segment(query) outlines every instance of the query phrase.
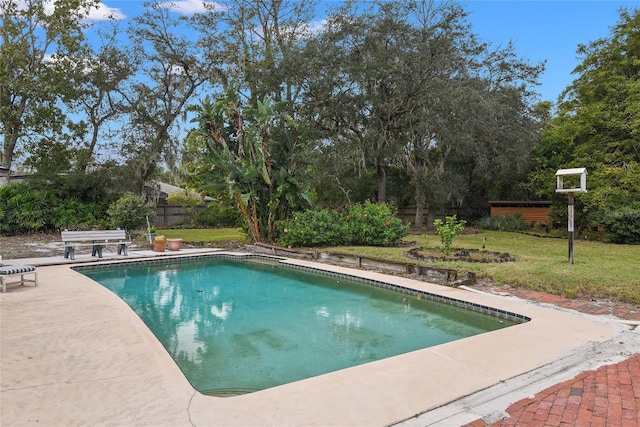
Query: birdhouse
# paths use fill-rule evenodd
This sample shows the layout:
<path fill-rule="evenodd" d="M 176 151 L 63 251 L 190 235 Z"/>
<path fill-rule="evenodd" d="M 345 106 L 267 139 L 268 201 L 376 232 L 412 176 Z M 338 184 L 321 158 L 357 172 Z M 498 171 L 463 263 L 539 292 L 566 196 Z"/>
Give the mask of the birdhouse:
<path fill-rule="evenodd" d="M 587 173 L 586 168 L 572 168 L 570 169 L 561 169 L 556 172 L 557 184 L 556 193 L 587 193 L 586 182 L 586 177 Z"/>

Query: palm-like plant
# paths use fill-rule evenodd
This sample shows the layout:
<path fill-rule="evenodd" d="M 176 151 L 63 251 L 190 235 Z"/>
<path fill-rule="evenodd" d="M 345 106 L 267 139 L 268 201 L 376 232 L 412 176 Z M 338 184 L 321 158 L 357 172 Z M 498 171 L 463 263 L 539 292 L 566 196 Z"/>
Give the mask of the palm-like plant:
<path fill-rule="evenodd" d="M 294 210 L 311 205 L 311 192 L 308 186 L 302 168 L 294 162 L 296 145 L 302 142 L 297 135 L 295 122 L 284 110 L 282 103 L 274 102 L 270 97 L 258 103 L 257 108 L 242 109 L 238 93 L 232 88 L 224 96 L 213 102 L 207 97 L 201 104 L 190 108 L 198 116 L 192 121 L 198 123 L 198 128 L 189 134 L 187 148 L 192 158 L 191 167 L 200 177 L 204 187 L 226 193 L 234 199 L 245 221 L 248 234 L 252 241 L 272 240 L 276 231 L 275 222 L 286 217 Z"/>

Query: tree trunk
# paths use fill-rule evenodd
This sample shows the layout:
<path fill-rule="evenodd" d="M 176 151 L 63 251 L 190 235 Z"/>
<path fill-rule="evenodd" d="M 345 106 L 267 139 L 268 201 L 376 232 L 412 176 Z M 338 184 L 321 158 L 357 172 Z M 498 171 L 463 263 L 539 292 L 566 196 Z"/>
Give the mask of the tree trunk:
<path fill-rule="evenodd" d="M 12 166 L 13 160 L 14 151 L 17 144 L 17 134 L 13 134 L 10 132 L 6 132 L 4 142 L 2 153 L 0 153 L 0 166 L 6 167 L 10 171 Z"/>
<path fill-rule="evenodd" d="M 415 221 L 414 223 L 416 227 L 422 227 L 424 224 L 424 209 L 426 196 L 424 190 L 417 188 L 415 196 L 416 204 L 416 208 Z"/>
<path fill-rule="evenodd" d="M 432 232 L 435 228 L 433 224 L 436 218 L 436 212 L 431 210 L 428 206 L 427 209 L 427 230 Z"/>
<path fill-rule="evenodd" d="M 378 203 L 382 203 L 386 202 L 386 174 L 383 163 L 382 157 L 378 156 L 376 159 L 377 166 L 378 188 L 378 195 L 377 199 Z"/>

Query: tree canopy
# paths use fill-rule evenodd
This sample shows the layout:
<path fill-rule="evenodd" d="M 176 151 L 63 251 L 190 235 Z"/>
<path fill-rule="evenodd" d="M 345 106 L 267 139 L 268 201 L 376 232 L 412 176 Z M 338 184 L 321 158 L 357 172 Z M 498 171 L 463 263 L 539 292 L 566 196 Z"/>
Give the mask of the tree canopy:
<path fill-rule="evenodd" d="M 2 0 L 2 41 L 0 48 L 0 128 L 3 141 L 3 165 L 12 169 L 17 157 L 23 167 L 55 173 L 106 167 L 97 157 L 111 143 L 111 155 L 123 168 L 125 189 L 139 193 L 166 168 L 177 179 L 212 193 L 224 191 L 254 219 L 256 240 L 271 235 L 273 222 L 314 200 L 321 206 L 338 206 L 368 200 L 417 205 L 416 224 L 421 225 L 425 211 L 476 217 L 488 212 L 488 199 L 552 197 L 555 169 L 586 165 L 592 191 L 580 201 L 594 218 L 622 205 L 636 203 L 638 191 L 638 20 L 637 12 L 622 11 L 610 37 L 579 47 L 584 62 L 576 69 L 577 78 L 564 94 L 553 118 L 550 103 L 537 103 L 536 85 L 544 66 L 518 57 L 513 44 L 494 48 L 474 35 L 463 6 L 452 1 L 349 0 L 328 11 L 321 27 L 312 27 L 318 0 L 221 0 L 192 15 L 176 13 L 170 2 L 155 0 L 145 3 L 145 13 L 130 20 L 127 27 L 111 21 L 91 30 L 98 43 L 90 46 L 85 39 L 90 24 L 85 18 L 95 0 Z M 210 126 L 219 126 L 221 139 L 213 138 Z M 533 159 L 535 170 L 526 184 Z M 230 193 L 228 183 L 238 185 Z"/>
<path fill-rule="evenodd" d="M 466 13 L 458 4 L 449 2 L 375 2 L 360 11 L 361 3 L 351 1 L 329 16 L 325 30 L 309 40 L 302 53 L 307 63 L 303 106 L 309 120 L 323 138 L 319 150 L 329 163 L 339 154 L 361 167 L 374 168 L 378 178 L 376 197 L 378 201 L 386 201 L 386 171 L 398 165 L 407 172 L 414 190 L 414 200 L 418 207 L 415 223 L 422 225 L 422 208 L 427 204 L 441 209 L 445 206 L 461 207 L 474 189 L 501 191 L 497 182 L 526 174 L 528 153 L 536 137 L 537 118 L 533 112 L 533 90 L 544 65 L 531 65 L 516 56 L 512 45 L 496 50 L 477 40 L 466 20 Z M 326 166 L 327 176 L 335 177 L 335 168 Z"/>
<path fill-rule="evenodd" d="M 96 6 L 98 0 L 58 0 L 54 3 L 41 0 L 0 0 L 0 133 L 3 137 L 3 147 L 0 164 L 10 169 L 16 154 L 39 150 L 46 156 L 52 152 L 59 152 L 74 136 L 68 126 L 68 120 L 63 104 L 75 98 L 76 94 L 75 82 L 83 73 L 82 67 L 88 48 L 83 32 L 87 25 L 84 20 L 91 8 Z"/>
<path fill-rule="evenodd" d="M 558 168 L 587 167 L 589 192 L 577 198 L 581 209 L 578 217 L 582 226 L 598 226 L 606 224 L 610 216 L 627 209 L 640 210 L 640 10 L 621 10 L 618 23 L 612 27 L 610 36 L 579 46 L 578 53 L 581 57 L 581 62 L 573 72 L 578 76 L 562 95 L 558 109 L 558 115 L 548 122 L 541 140 L 532 151 L 535 167 L 532 178 L 540 193 L 551 198 L 555 187 L 553 175 Z"/>

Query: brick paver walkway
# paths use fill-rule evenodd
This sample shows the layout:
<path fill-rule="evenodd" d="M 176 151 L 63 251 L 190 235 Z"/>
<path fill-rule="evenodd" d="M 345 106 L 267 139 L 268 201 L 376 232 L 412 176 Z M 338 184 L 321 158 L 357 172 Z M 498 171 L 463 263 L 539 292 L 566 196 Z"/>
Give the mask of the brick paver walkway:
<path fill-rule="evenodd" d="M 527 300 L 551 304 L 564 308 L 578 311 L 586 314 L 613 316 L 625 320 L 636 321 L 640 321 L 640 308 L 631 304 L 623 304 L 605 301 L 577 299 L 571 299 L 564 297 L 537 291 L 511 287 L 506 287 L 495 287 L 483 288 L 483 290 L 496 293 L 509 294 Z"/>
<path fill-rule="evenodd" d="M 592 426 L 624 427 L 640 425 L 640 355 L 636 355 L 620 363 L 601 367 L 594 371 L 585 372 L 572 379 L 541 391 L 532 398 L 522 400 L 511 405 L 506 411 L 511 416 L 490 425 L 494 427 L 533 426 L 587 427 Z M 484 427 L 489 425 L 482 420 L 477 420 L 466 427 Z"/>
<path fill-rule="evenodd" d="M 537 393 L 534 397 L 521 400 L 509 406 L 506 410 L 510 417 L 488 425 L 482 418 L 464 427 L 524 427 L 549 426 L 572 427 L 588 426 L 627 427 L 640 427 L 640 353 L 630 358 L 618 363 L 601 367 L 594 371 L 587 371 L 570 380 L 563 382 Z M 574 300 L 535 291 L 513 288 L 493 288 L 494 291 L 511 294 L 520 298 L 550 304 L 591 314 L 614 316 L 626 320 L 640 321 L 640 311 L 633 305 L 619 305 L 594 301 Z"/>

